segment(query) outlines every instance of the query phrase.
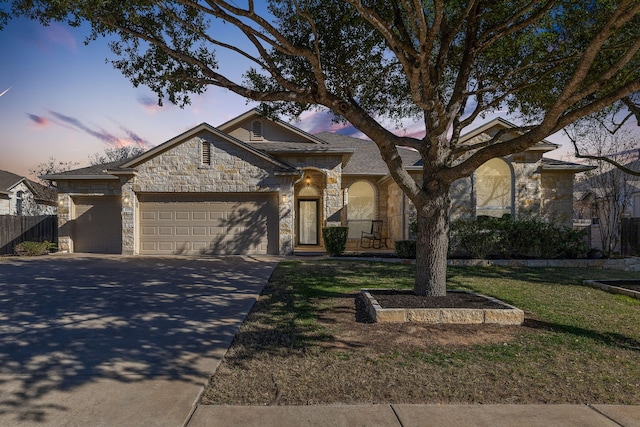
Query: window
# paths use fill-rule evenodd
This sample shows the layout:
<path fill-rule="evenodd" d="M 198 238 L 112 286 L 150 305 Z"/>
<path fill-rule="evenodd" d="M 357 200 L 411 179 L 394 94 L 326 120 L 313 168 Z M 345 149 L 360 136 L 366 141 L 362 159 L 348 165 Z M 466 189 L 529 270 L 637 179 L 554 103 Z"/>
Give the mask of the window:
<path fill-rule="evenodd" d="M 16 195 L 16 215 L 22 215 L 23 207 L 23 198 L 24 192 L 22 191 L 18 191 Z"/>
<path fill-rule="evenodd" d="M 258 120 L 254 120 L 252 123 L 251 130 L 251 134 L 250 139 L 253 140 L 262 140 L 263 138 L 263 126 L 262 121 Z"/>
<path fill-rule="evenodd" d="M 360 238 L 362 231 L 370 232 L 371 228 L 371 220 L 375 220 L 375 192 L 373 186 L 369 183 L 365 181 L 357 181 L 349 187 L 348 191 L 347 210 L 347 219 L 349 230 L 348 238 Z"/>
<path fill-rule="evenodd" d="M 203 141 L 201 144 L 201 161 L 202 165 L 210 165 L 211 163 L 211 145 L 208 141 Z"/>
<path fill-rule="evenodd" d="M 486 216 L 501 217 L 506 214 L 512 214 L 512 199 L 513 195 L 512 186 L 512 174 L 509 166 L 503 159 L 491 159 L 479 167 L 476 172 L 476 179 L 477 183 L 476 192 L 476 216 Z"/>

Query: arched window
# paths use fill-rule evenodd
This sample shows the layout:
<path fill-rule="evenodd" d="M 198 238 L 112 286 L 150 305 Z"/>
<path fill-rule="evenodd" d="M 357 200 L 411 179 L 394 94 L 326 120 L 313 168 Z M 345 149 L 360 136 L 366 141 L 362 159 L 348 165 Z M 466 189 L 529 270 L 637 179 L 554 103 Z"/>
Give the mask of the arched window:
<path fill-rule="evenodd" d="M 376 219 L 375 210 L 375 192 L 373 186 L 369 183 L 365 181 L 357 181 L 348 188 L 347 213 L 347 219 L 349 230 L 349 238 L 360 238 L 362 231 L 370 232 L 371 226 L 371 220 Z"/>
<path fill-rule="evenodd" d="M 510 167 L 504 160 L 495 158 L 486 162 L 477 169 L 476 174 L 476 216 L 486 216 L 501 217 L 505 214 L 513 215 L 513 194 L 512 173 Z"/>
<path fill-rule="evenodd" d="M 16 215 L 20 216 L 23 212 L 23 198 L 24 192 L 19 190 L 16 194 Z"/>

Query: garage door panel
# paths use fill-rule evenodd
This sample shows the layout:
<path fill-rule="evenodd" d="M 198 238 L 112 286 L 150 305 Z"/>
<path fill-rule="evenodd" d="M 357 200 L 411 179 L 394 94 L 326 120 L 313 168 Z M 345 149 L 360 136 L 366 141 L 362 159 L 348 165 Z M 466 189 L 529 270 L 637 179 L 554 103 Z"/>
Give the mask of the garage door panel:
<path fill-rule="evenodd" d="M 147 220 L 155 220 L 157 217 L 157 212 L 152 211 L 150 212 L 142 212 L 141 217 L 142 215 L 142 219 Z"/>
<path fill-rule="evenodd" d="M 207 227 L 206 226 L 203 226 L 199 227 L 192 227 L 192 235 L 195 236 L 208 236 L 207 229 Z"/>
<path fill-rule="evenodd" d="M 205 194 L 197 195 L 139 194 L 141 216 L 141 231 L 140 253 L 147 254 L 191 253 L 196 254 L 253 254 L 278 253 L 278 218 L 277 197 L 275 193 L 262 193 L 238 194 Z M 173 235 L 160 232 L 164 228 L 172 230 Z M 144 231 L 150 228 L 156 229 L 155 234 Z M 158 244 L 152 245 L 147 241 L 153 241 Z M 162 218 L 175 218 L 168 221 Z"/>
<path fill-rule="evenodd" d="M 75 252 L 100 253 L 122 253 L 122 245 L 121 197 L 95 196 L 74 197 L 75 210 L 73 239 Z"/>

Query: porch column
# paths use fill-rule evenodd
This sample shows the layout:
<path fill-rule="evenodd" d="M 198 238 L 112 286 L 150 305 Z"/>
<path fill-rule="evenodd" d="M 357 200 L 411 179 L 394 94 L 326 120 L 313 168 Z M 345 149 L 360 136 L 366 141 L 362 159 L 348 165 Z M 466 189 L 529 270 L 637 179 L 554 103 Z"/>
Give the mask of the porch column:
<path fill-rule="evenodd" d="M 324 190 L 324 203 L 326 226 L 342 226 L 341 213 L 343 205 L 341 190 L 341 167 L 339 164 L 335 169 L 325 170 L 326 176 L 326 186 Z"/>

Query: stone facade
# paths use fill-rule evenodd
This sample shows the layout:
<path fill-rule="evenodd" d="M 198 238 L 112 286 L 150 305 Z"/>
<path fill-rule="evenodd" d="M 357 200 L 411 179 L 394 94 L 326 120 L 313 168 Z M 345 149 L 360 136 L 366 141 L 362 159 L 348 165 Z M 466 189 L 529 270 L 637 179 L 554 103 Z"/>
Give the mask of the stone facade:
<path fill-rule="evenodd" d="M 74 242 L 75 197 L 82 196 L 100 197 L 109 196 L 117 196 L 121 195 L 121 191 L 119 181 L 114 177 L 113 179 L 89 180 L 60 180 L 58 183 L 58 206 L 57 210 L 59 231 L 58 232 L 58 250 L 62 252 L 74 252 L 73 240 Z"/>
<path fill-rule="evenodd" d="M 272 122 L 248 113 L 217 128 L 203 124 L 153 149 L 139 157 L 107 171 L 90 170 L 97 175 L 69 174 L 70 178 L 57 180 L 60 192 L 59 197 L 60 249 L 73 252 L 74 199 L 79 196 L 116 196 L 122 224 L 122 254 L 135 254 L 139 252 L 141 198 L 159 196 L 166 201 L 182 200 L 179 195 L 205 195 L 208 200 L 215 201 L 229 194 L 258 199 L 268 197 L 271 203 L 277 198 L 277 253 L 290 254 L 296 245 L 299 199 L 318 200 L 317 227 L 348 225 L 348 188 L 360 181 L 367 182 L 374 190 L 374 218 L 383 221 L 382 235 L 387 238 L 388 247 L 392 249 L 394 241 L 410 239 L 409 224 L 415 217 L 415 208 L 387 172 L 386 165 L 370 169 L 380 153 L 367 151 L 354 172 L 348 173 L 354 148 L 363 149 L 363 142 L 343 141 L 336 147 L 280 122 Z M 566 220 L 571 218 L 571 193 L 573 172 L 546 173 L 541 166 L 542 154 L 549 146 L 504 158 L 511 171 L 514 216 L 537 214 L 550 218 Z M 453 182 L 450 190 L 452 219 L 476 216 L 476 174 Z M 491 128 L 470 137 L 467 142 L 471 144 L 487 140 L 495 129 Z M 360 240 L 352 237 L 349 242 L 349 249 L 358 249 Z M 413 168 L 411 174 L 419 182 L 422 174 Z M 322 246 L 322 237 L 319 231 L 318 245 Z"/>
<path fill-rule="evenodd" d="M 572 227 L 573 221 L 573 192 L 574 174 L 563 171 L 544 171 L 541 175 L 541 206 L 540 213 L 543 218 L 566 225 L 568 227 Z"/>
<path fill-rule="evenodd" d="M 290 253 L 293 249 L 293 213 L 292 180 L 291 176 L 280 176 L 276 173 L 278 166 L 245 148 L 206 132 L 201 133 L 137 165 L 135 175 L 123 183 L 123 253 L 135 253 L 135 214 L 139 205 L 137 195 L 141 193 L 273 193 L 277 193 L 279 202 L 279 252 L 283 254 Z M 203 144 L 210 144 L 210 160 L 208 165 L 202 161 Z"/>

